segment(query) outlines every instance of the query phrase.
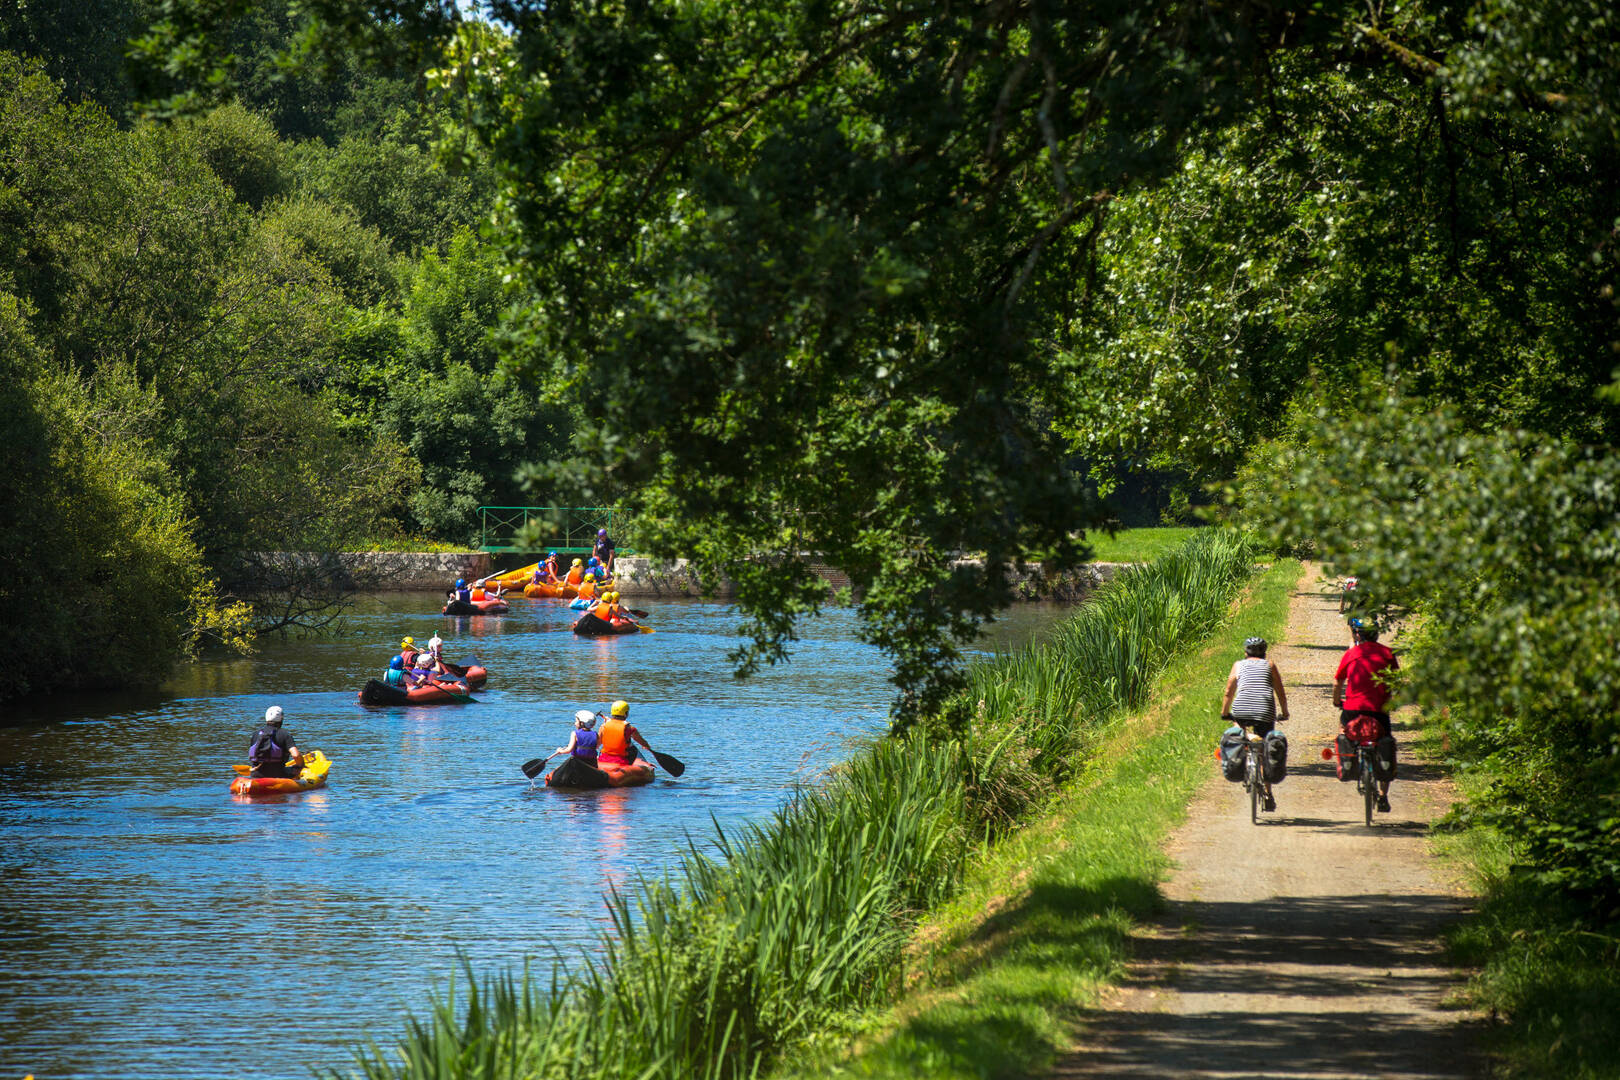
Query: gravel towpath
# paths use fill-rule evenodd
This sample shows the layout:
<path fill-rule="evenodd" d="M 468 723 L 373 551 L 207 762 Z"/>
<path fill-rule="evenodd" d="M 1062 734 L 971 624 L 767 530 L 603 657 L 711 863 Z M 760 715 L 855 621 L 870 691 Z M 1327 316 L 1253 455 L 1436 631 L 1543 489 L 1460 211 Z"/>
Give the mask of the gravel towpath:
<path fill-rule="evenodd" d="M 1277 810 L 1251 826 L 1243 788 L 1211 774 L 1167 848 L 1177 867 L 1164 888 L 1170 905 L 1162 919 L 1143 930 L 1130 973 L 1119 991 L 1083 1017 L 1082 1049 L 1060 1060 L 1054 1075 L 1069 1078 L 1458 1078 L 1483 1076 L 1483 1063 L 1471 1052 L 1473 1017 L 1444 1005 L 1462 977 L 1446 966 L 1438 940 L 1442 926 L 1464 914 L 1470 902 L 1427 849 L 1426 827 L 1452 800 L 1451 787 L 1431 764 L 1407 758 L 1399 715 L 1394 724 L 1404 752 L 1391 794 L 1392 809 L 1368 829 L 1354 784 L 1341 784 L 1321 754 L 1339 728 L 1330 700 L 1334 668 L 1350 641 L 1330 584 L 1308 563 L 1291 602 L 1287 637 L 1269 652 L 1283 674 L 1290 704 L 1290 773 L 1276 788 Z M 1211 717 L 1211 744 L 1222 725 Z"/>

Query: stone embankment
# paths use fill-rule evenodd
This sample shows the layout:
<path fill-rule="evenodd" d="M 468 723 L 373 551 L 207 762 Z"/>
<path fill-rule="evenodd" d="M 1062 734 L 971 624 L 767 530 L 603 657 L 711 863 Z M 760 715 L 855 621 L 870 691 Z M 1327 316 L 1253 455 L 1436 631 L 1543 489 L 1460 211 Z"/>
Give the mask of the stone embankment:
<path fill-rule="evenodd" d="M 688 560 L 656 561 L 645 557 L 625 556 L 616 561 L 615 587 L 627 598 L 697 597 L 704 594 L 703 584 Z M 1013 574 L 1014 591 L 1018 600 L 1078 601 L 1131 564 L 1093 563 L 1050 576 L 1046 575 L 1040 564 L 1030 564 Z M 830 596 L 851 588 L 851 580 L 843 571 L 827 564 L 811 562 L 812 569 L 827 582 Z M 722 579 L 714 584 L 708 595 L 721 600 L 734 598 L 735 590 L 731 581 Z M 983 565 L 977 560 L 963 560 L 953 565 L 966 568 Z"/>
<path fill-rule="evenodd" d="M 457 578 L 474 581 L 497 572 L 491 555 L 483 552 L 356 552 L 340 553 L 262 552 L 249 555 L 227 582 L 230 587 L 277 590 L 319 583 L 349 591 L 444 591 Z M 725 601 L 735 597 L 734 583 L 722 577 L 705 594 L 704 585 L 688 560 L 656 560 L 641 556 L 624 556 L 616 561 L 616 588 L 628 599 L 708 596 Z M 1014 593 L 1017 600 L 1076 602 L 1129 566 L 1124 563 L 1093 563 L 1049 576 L 1037 562 L 1012 573 Z M 827 582 L 830 597 L 853 587 L 847 574 L 832 565 L 811 562 L 812 569 Z M 977 560 L 962 560 L 952 565 L 974 569 L 982 564 Z"/>
<path fill-rule="evenodd" d="M 256 552 L 246 556 L 225 583 L 234 589 L 334 588 L 347 591 L 445 591 L 457 577 L 472 581 L 494 572 L 492 555 L 483 552 Z"/>

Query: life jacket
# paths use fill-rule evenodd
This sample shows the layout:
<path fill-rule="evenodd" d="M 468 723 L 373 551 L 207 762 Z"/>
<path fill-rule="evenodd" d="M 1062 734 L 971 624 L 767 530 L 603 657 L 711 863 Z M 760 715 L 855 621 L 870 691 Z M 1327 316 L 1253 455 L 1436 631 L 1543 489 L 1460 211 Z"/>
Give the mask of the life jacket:
<path fill-rule="evenodd" d="M 471 601 L 471 592 L 468 588 L 463 588 L 455 591 L 455 599 L 465 603 Z"/>
<path fill-rule="evenodd" d="M 384 681 L 386 685 L 395 686 L 402 686 L 404 683 L 404 669 L 399 669 L 390 668 L 386 671 Z"/>
<path fill-rule="evenodd" d="M 610 621 L 612 614 L 612 605 L 606 602 L 600 602 L 592 609 L 592 613 L 599 619 L 605 622 Z"/>
<path fill-rule="evenodd" d="M 414 666 L 415 658 L 420 654 L 421 650 L 411 649 L 405 649 L 400 654 L 403 666 L 408 669 Z"/>
<path fill-rule="evenodd" d="M 582 567 L 572 567 L 569 572 L 566 579 L 566 584 L 577 586 L 582 582 L 584 575 Z"/>
<path fill-rule="evenodd" d="M 587 577 L 578 586 L 578 595 L 583 598 L 589 598 L 595 596 L 596 585 L 593 578 Z"/>
<path fill-rule="evenodd" d="M 486 597 L 485 589 L 480 588 L 472 590 L 470 599 L 473 601 L 484 601 Z"/>
<path fill-rule="evenodd" d="M 288 759 L 286 749 L 277 741 L 276 736 L 280 729 L 266 725 L 260 728 L 252 738 L 248 753 L 250 765 L 256 767 L 266 764 L 282 764 Z"/>
<path fill-rule="evenodd" d="M 587 729 L 577 729 L 575 733 L 575 746 L 572 752 L 572 757 L 587 758 L 595 762 L 598 755 L 598 748 L 599 738 L 597 732 Z"/>
<path fill-rule="evenodd" d="M 602 728 L 599 734 L 599 753 L 603 756 L 612 756 L 626 761 L 630 743 L 626 734 L 627 722 L 620 719 L 609 719 Z"/>

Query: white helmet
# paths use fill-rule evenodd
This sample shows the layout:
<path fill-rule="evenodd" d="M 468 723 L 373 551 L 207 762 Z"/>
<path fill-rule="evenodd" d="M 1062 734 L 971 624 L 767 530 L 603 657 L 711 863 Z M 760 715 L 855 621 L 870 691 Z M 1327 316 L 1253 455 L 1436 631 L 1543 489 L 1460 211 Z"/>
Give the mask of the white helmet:
<path fill-rule="evenodd" d="M 282 723 L 283 719 L 283 709 L 279 706 L 271 706 L 266 710 L 265 717 L 265 723 L 272 725 L 278 725 Z"/>
<path fill-rule="evenodd" d="M 578 710 L 574 716 L 574 723 L 576 728 L 588 729 L 594 726 L 595 718 L 595 714 L 589 710 Z"/>

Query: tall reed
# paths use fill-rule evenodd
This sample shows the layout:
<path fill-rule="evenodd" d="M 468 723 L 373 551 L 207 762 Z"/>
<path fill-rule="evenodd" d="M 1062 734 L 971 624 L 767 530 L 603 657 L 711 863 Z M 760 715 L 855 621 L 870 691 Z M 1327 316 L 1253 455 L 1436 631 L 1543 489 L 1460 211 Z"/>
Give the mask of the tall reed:
<path fill-rule="evenodd" d="M 1206 530 L 1168 556 L 1111 584 L 1042 644 L 976 667 L 970 677 L 971 730 L 880 740 L 835 772 L 822 788 L 802 791 L 765 823 L 719 835 L 716 855 L 691 847 L 671 875 L 610 896 L 614 927 L 599 954 L 556 965 L 548 978 L 499 976 L 476 985 L 469 971 L 464 1003 L 448 996 L 424 1018 L 412 1018 L 393 1052 L 371 1045 L 356 1054 L 361 1077 L 595 1080 L 664 1077 L 728 1080 L 755 1076 L 786 1049 L 836 1027 L 841 1014 L 891 997 L 900 954 L 918 915 L 950 896 L 977 841 L 1013 825 L 1040 795 L 1073 773 L 1098 722 L 1144 700 L 1154 678 L 1173 655 L 1217 626 L 1252 566 L 1253 548 L 1236 534 Z"/>

